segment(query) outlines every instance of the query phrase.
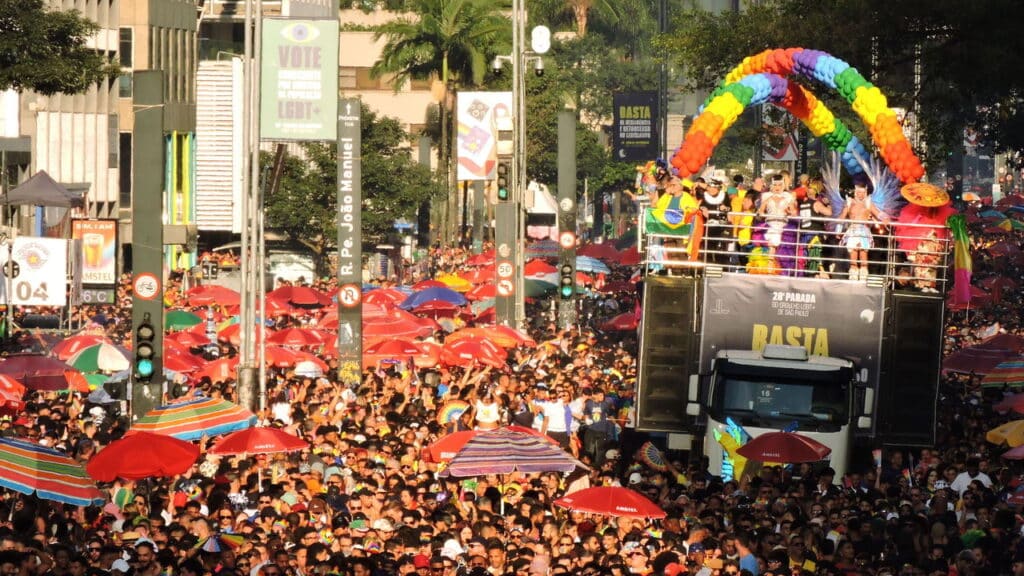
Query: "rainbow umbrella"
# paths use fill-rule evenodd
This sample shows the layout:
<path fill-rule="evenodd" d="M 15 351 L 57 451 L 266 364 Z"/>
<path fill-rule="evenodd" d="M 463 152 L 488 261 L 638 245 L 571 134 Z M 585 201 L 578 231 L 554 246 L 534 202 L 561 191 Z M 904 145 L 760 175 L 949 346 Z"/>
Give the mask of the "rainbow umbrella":
<path fill-rule="evenodd" d="M 663 455 L 652 443 L 648 441 L 641 446 L 638 452 L 639 459 L 650 468 L 656 471 L 667 471 L 668 467 Z"/>
<path fill-rule="evenodd" d="M 66 360 L 66 363 L 83 373 L 90 372 L 117 372 L 128 369 L 130 365 L 129 358 L 132 354 L 125 349 L 109 343 L 101 342 L 80 350 Z"/>
<path fill-rule="evenodd" d="M 982 387 L 1019 386 L 1024 385 L 1024 358 L 1017 358 L 999 363 L 982 378 Z"/>
<path fill-rule="evenodd" d="M 183 440 L 193 440 L 208 436 L 221 435 L 251 427 L 256 423 L 256 416 L 244 408 L 225 400 L 209 398 L 200 398 L 166 405 L 153 409 L 135 423 L 130 429 L 168 435 Z"/>
<path fill-rule="evenodd" d="M 468 402 L 460 400 L 454 400 L 445 404 L 439 411 L 437 417 L 437 422 L 442 425 L 448 424 L 457 420 L 470 406 Z"/>
<path fill-rule="evenodd" d="M 0 486 L 25 494 L 35 494 L 40 498 L 77 506 L 99 505 L 104 502 L 104 498 L 84 469 L 62 452 L 27 441 L 0 437 Z"/>
<path fill-rule="evenodd" d="M 213 553 L 219 553 L 228 550 L 233 550 L 237 549 L 243 544 L 245 540 L 244 536 L 236 534 L 216 534 L 207 537 L 197 543 L 193 549 Z"/>

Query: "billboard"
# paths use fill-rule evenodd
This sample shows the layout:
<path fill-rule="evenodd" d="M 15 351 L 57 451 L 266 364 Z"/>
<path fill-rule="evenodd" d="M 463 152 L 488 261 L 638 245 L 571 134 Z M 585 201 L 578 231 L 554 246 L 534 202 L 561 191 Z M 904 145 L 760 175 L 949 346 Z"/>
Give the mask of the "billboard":
<path fill-rule="evenodd" d="M 460 92 L 457 96 L 456 112 L 457 126 L 457 152 L 458 162 L 457 179 L 462 180 L 494 180 L 497 154 L 498 124 L 507 124 L 510 131 L 512 124 L 512 92 Z"/>
<path fill-rule="evenodd" d="M 72 240 L 80 240 L 81 279 L 82 283 L 91 286 L 114 286 L 117 282 L 117 220 L 73 220 L 72 225 Z"/>
<path fill-rule="evenodd" d="M 846 358 L 854 362 L 859 370 L 867 370 L 866 384 L 876 385 L 879 376 L 884 296 L 882 288 L 854 282 L 738 274 L 726 274 L 719 278 L 708 278 L 705 285 L 703 330 L 700 357 L 700 373 L 710 373 L 711 362 L 720 349 L 760 350 L 767 344 L 803 345 L 811 354 Z"/>
<path fill-rule="evenodd" d="M 655 159 L 659 154 L 660 139 L 658 132 L 658 124 L 659 114 L 657 93 L 653 91 L 641 92 L 617 93 L 613 95 L 613 159 L 620 161 L 628 161 L 643 162 Z"/>
<path fill-rule="evenodd" d="M 337 124 L 339 33 L 338 20 L 303 20 L 267 18 L 263 20 L 262 43 L 260 122 L 261 138 L 273 140 L 335 140 Z"/>
<path fill-rule="evenodd" d="M 63 239 L 32 237 L 18 237 L 8 249 L 0 249 L 0 303 L 24 306 L 65 306 L 67 302 L 67 240 Z M 14 261 L 13 266 L 8 266 L 9 259 Z"/>

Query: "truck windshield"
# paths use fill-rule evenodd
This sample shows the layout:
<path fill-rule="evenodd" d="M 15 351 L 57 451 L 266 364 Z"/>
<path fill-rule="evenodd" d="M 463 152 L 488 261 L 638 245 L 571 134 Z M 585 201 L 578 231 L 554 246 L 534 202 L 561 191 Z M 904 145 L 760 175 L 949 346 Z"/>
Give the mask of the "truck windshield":
<path fill-rule="evenodd" d="M 747 371 L 736 373 L 724 371 L 717 374 L 710 412 L 711 416 L 720 419 L 729 416 L 749 425 L 775 427 L 797 420 L 802 429 L 825 431 L 832 430 L 849 423 L 849 370 L 804 372 L 796 376 L 777 371 L 773 374 L 753 374 Z"/>

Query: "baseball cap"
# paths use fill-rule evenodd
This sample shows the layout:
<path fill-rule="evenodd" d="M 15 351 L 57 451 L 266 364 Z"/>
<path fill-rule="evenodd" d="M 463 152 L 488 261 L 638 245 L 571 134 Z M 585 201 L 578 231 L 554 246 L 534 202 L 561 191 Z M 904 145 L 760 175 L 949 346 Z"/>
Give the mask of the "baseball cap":
<path fill-rule="evenodd" d="M 688 553 L 692 553 L 705 552 L 705 548 L 702 542 L 694 542 L 689 545 L 688 549 Z"/>
<path fill-rule="evenodd" d="M 681 573 L 685 571 L 685 568 L 680 564 L 676 562 L 672 562 L 665 566 L 664 571 L 665 576 L 677 576 Z"/>
<path fill-rule="evenodd" d="M 643 482 L 643 476 L 638 472 L 634 472 L 629 476 L 628 483 L 631 484 L 639 484 Z"/>
<path fill-rule="evenodd" d="M 416 568 L 430 568 L 430 560 L 428 556 L 420 554 L 413 557 L 413 563 Z"/>

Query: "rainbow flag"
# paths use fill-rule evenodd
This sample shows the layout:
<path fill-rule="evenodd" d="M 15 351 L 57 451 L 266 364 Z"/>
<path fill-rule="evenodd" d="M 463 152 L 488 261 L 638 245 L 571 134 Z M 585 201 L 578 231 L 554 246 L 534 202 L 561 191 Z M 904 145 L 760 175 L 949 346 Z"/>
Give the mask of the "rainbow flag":
<path fill-rule="evenodd" d="M 956 213 L 948 218 L 946 224 L 951 231 L 954 243 L 954 276 L 953 303 L 968 303 L 970 299 L 970 292 L 972 272 L 972 263 L 970 251 L 970 237 L 967 230 L 965 216 Z"/>

